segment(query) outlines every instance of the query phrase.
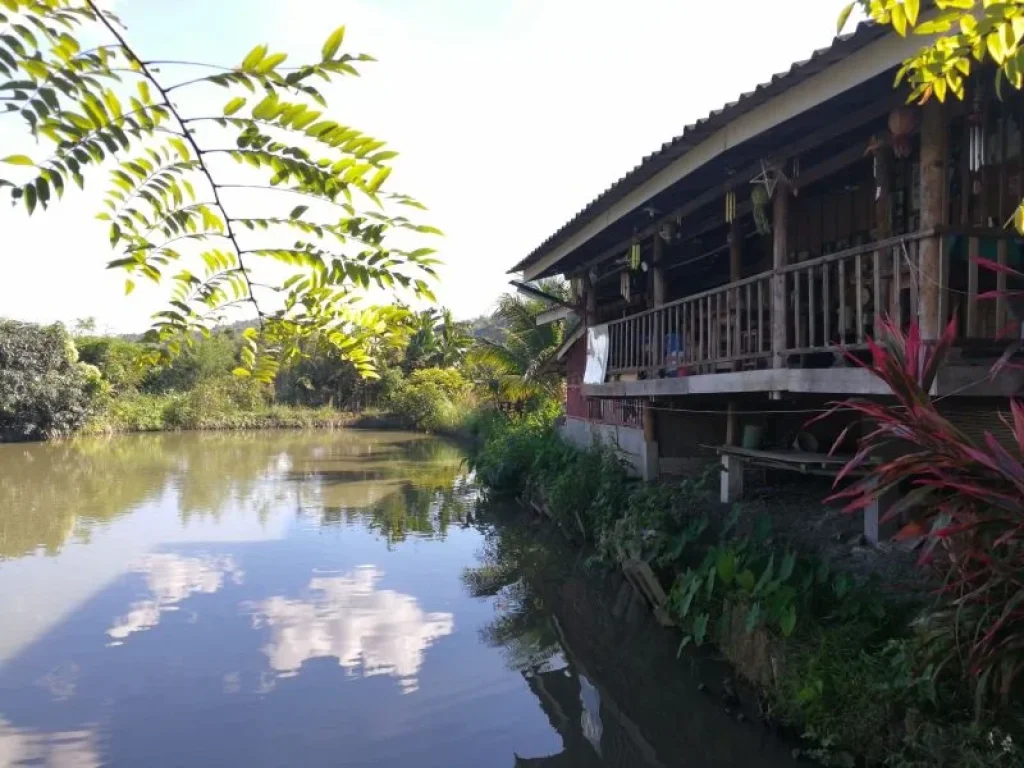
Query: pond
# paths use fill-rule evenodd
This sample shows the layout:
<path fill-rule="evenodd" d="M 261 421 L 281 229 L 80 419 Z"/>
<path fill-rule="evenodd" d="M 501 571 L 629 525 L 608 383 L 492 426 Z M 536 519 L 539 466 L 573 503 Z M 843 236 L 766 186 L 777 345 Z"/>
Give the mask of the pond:
<path fill-rule="evenodd" d="M 515 508 L 486 503 L 472 482 L 459 446 L 434 438 L 406 433 L 345 430 L 327 432 L 180 433 L 0 447 L 0 765 L 95 766 L 572 766 L 790 766 L 789 750 L 755 722 L 740 722 L 712 691 L 727 671 L 713 660 L 677 659 L 674 633 L 655 626 L 627 585 L 591 566 L 541 522 Z"/>

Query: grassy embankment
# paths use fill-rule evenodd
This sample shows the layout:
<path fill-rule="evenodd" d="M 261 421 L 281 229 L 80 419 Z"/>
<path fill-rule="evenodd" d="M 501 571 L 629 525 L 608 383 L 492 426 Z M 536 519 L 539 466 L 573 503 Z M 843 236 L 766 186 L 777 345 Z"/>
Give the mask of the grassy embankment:
<path fill-rule="evenodd" d="M 486 442 L 473 460 L 481 480 L 494 493 L 515 495 L 537 506 L 603 566 L 616 568 L 645 563 L 668 595 L 664 610 L 681 633 L 680 654 L 689 646 L 714 645 L 757 691 L 762 717 L 800 737 L 802 754 L 828 766 L 883 765 L 899 768 L 999 766 L 1024 766 L 1024 721 L 1019 703 L 976 700 L 967 674 L 941 652 L 927 646 L 925 627 L 931 611 L 943 609 L 927 589 L 894 589 L 867 575 L 829 560 L 783 531 L 773 530 L 773 515 L 746 507 L 725 508 L 711 498 L 706 480 L 691 480 L 648 486 L 629 481 L 619 461 L 609 451 L 581 451 L 559 441 L 548 419 L 531 417 L 491 424 Z"/>

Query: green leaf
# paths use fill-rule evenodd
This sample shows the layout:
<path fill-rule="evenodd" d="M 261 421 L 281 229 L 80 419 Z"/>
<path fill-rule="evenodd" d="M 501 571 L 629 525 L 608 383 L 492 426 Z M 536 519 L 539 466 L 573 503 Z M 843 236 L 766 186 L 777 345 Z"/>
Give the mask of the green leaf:
<path fill-rule="evenodd" d="M 907 28 L 907 18 L 903 6 L 896 5 L 891 8 L 890 14 L 891 16 L 891 23 L 895 31 L 901 36 L 906 36 Z"/>
<path fill-rule="evenodd" d="M 232 115 L 241 109 L 246 103 L 246 98 L 240 96 L 232 99 L 223 107 L 223 115 Z"/>
<path fill-rule="evenodd" d="M 246 56 L 243 60 L 240 68 L 243 70 L 252 70 L 261 62 L 266 55 L 268 48 L 264 43 L 253 48 Z"/>
<path fill-rule="evenodd" d="M 736 577 L 736 582 L 738 586 L 747 592 L 751 592 L 755 585 L 755 575 L 751 570 L 747 569 L 738 574 Z"/>
<path fill-rule="evenodd" d="M 797 617 L 796 608 L 795 604 L 791 604 L 786 609 L 779 621 L 780 629 L 785 637 L 790 637 L 795 629 Z"/>
<path fill-rule="evenodd" d="M 695 618 L 693 625 L 693 634 L 694 640 L 697 645 L 702 645 L 706 637 L 710 617 L 708 613 L 703 613 Z"/>
<path fill-rule="evenodd" d="M 301 217 L 306 210 L 308 210 L 308 206 L 304 205 L 297 206 L 291 211 L 290 216 L 291 219 L 297 219 Z"/>
<path fill-rule="evenodd" d="M 322 57 L 324 61 L 332 60 L 340 48 L 344 38 L 345 32 L 345 27 L 344 25 L 337 28 L 326 40 L 322 47 Z"/>
<path fill-rule="evenodd" d="M 757 627 L 760 622 L 761 606 L 760 602 L 755 602 L 749 607 L 745 621 L 745 630 L 747 634 L 751 634 Z"/>
<path fill-rule="evenodd" d="M 16 154 L 18 155 L 11 155 L 0 159 L 0 162 L 2 162 L 14 165 L 29 166 L 33 166 L 35 165 L 31 158 L 25 155 Z"/>
<path fill-rule="evenodd" d="M 787 552 L 782 562 L 778 578 L 782 583 L 788 580 L 792 574 L 794 569 L 796 558 L 795 554 L 792 552 Z"/>
<path fill-rule="evenodd" d="M 130 295 L 133 291 L 135 287 L 135 282 L 130 279 L 126 279 L 125 284 L 125 296 Z"/>
<path fill-rule="evenodd" d="M 266 74 L 272 71 L 277 66 L 287 59 L 287 53 L 274 53 L 264 59 L 255 67 L 255 71 L 260 74 Z"/>
<path fill-rule="evenodd" d="M 920 0 L 904 0 L 904 9 L 907 21 L 911 27 L 916 25 L 920 9 Z"/>
<path fill-rule="evenodd" d="M 735 577 L 737 564 L 735 554 L 730 551 L 723 551 L 718 554 L 716 562 L 716 567 L 718 576 L 725 585 L 731 585 Z"/>
<path fill-rule="evenodd" d="M 188 161 L 191 159 L 191 155 L 185 142 L 180 137 L 173 137 L 168 141 L 177 152 L 182 161 Z"/>
<path fill-rule="evenodd" d="M 848 21 L 849 18 L 857 2 L 849 2 L 841 11 L 837 23 L 837 34 L 841 34 Z"/>
<path fill-rule="evenodd" d="M 24 188 L 24 197 L 27 210 L 30 216 L 35 210 L 37 198 L 35 188 L 29 185 Z"/>

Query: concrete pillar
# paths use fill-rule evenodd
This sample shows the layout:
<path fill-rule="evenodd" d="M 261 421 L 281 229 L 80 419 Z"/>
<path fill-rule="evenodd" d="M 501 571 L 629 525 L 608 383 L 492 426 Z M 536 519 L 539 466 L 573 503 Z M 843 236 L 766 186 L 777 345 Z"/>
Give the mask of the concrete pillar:
<path fill-rule="evenodd" d="M 947 129 L 943 105 L 936 99 L 930 99 L 923 108 L 921 135 L 920 168 L 921 229 L 926 231 L 942 225 L 944 221 L 946 180 L 945 175 L 946 141 Z M 926 340 L 937 339 L 942 333 L 940 312 L 941 302 L 940 295 L 942 274 L 940 240 L 938 236 L 921 239 L 919 254 L 919 320 L 922 338 Z"/>
<path fill-rule="evenodd" d="M 740 500 L 743 494 L 743 465 L 739 457 L 725 454 L 721 457 L 722 465 L 720 491 L 720 502 L 725 503 L 734 503 Z"/>
<path fill-rule="evenodd" d="M 790 200 L 790 192 L 786 184 L 781 181 L 776 185 L 773 201 L 773 266 L 776 271 L 786 266 L 788 256 L 788 227 Z M 786 281 L 784 275 L 776 273 L 772 282 L 772 346 L 774 367 L 781 368 L 784 363 L 784 352 L 787 342 L 787 320 L 788 304 L 786 292 Z"/>
<path fill-rule="evenodd" d="M 649 482 L 657 479 L 660 474 L 660 457 L 657 436 L 656 413 L 652 407 L 653 403 L 645 403 L 643 411 L 643 427 L 645 448 L 643 460 L 643 467 L 642 476 L 644 480 Z"/>

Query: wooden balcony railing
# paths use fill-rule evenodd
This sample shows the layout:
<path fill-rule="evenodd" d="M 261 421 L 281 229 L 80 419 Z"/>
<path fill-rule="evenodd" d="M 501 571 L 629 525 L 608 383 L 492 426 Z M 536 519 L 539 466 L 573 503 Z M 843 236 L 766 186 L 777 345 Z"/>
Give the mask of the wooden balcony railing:
<path fill-rule="evenodd" d="M 608 373 L 666 376 L 683 375 L 787 364 L 791 357 L 833 351 L 840 344 L 853 349 L 878 332 L 883 317 L 894 318 L 902 328 L 919 317 L 923 280 L 938 281 L 938 318 L 942 325 L 955 313 L 959 313 L 963 337 L 994 336 L 1008 321 L 1006 301 L 980 302 L 977 258 L 983 243 L 996 252 L 998 261 L 1006 265 L 1010 233 L 986 230 L 977 232 L 926 231 L 895 237 L 789 265 L 664 304 L 659 307 L 608 323 L 609 345 Z M 938 277 L 925 275 L 920 264 L 921 243 L 928 238 L 938 239 L 940 268 Z M 956 262 L 957 274 L 951 275 L 947 240 L 950 235 L 960 235 L 968 252 Z M 785 343 L 781 349 L 772 349 L 775 323 L 783 324 Z M 772 287 L 780 280 L 784 305 L 772 307 Z M 998 289 L 1006 290 L 1006 274 L 986 277 Z M 965 288 L 951 288 L 952 282 Z"/>
<path fill-rule="evenodd" d="M 764 273 L 665 304 L 660 307 L 609 323 L 609 373 L 650 371 L 660 369 L 670 372 L 709 372 L 713 366 L 751 362 L 771 357 L 771 273 Z"/>

